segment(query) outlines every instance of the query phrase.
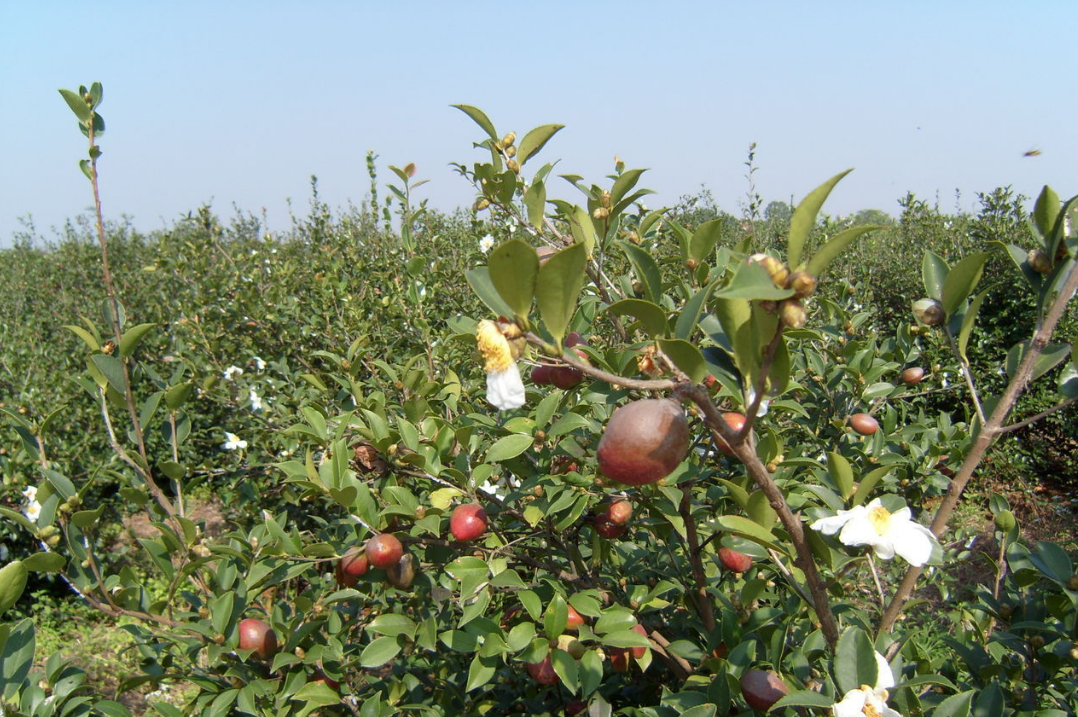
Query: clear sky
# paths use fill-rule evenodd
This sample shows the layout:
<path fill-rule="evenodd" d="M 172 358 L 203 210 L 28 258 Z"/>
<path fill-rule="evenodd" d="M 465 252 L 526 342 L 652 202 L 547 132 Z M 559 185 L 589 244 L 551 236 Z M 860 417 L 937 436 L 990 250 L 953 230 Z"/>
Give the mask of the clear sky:
<path fill-rule="evenodd" d="M 873 1 L 546 2 L 206 2 L 84 2 L 0 0 L 0 108 L 4 122 L 0 183 L 0 243 L 7 243 L 28 214 L 43 235 L 90 206 L 90 191 L 76 164 L 85 154 L 84 140 L 57 90 L 100 81 L 105 88 L 102 175 L 105 216 L 129 215 L 139 230 L 160 228 L 207 202 L 228 218 L 234 206 L 257 214 L 265 207 L 273 230 L 288 226 L 288 197 L 299 215 L 308 210 L 310 174 L 319 176 L 321 197 L 334 207 L 361 202 L 369 187 L 363 159 L 368 148 L 380 154 L 379 167 L 415 162 L 428 183 L 418 193 L 444 210 L 471 203 L 471 189 L 448 165 L 482 158 L 470 143 L 483 135 L 453 103 L 481 106 L 502 133 L 554 122 L 568 125 L 539 156 L 562 160 L 556 171 L 600 180 L 618 153 L 630 167 L 650 167 L 643 184 L 660 192 L 647 203 L 658 207 L 706 185 L 723 208 L 736 212 L 746 190 L 744 161 L 749 143 L 758 142 L 756 184 L 765 201 L 796 199 L 839 170 L 856 167 L 824 208 L 834 215 L 874 207 L 895 214 L 907 190 L 953 210 L 957 188 L 964 208 L 975 205 L 974 193 L 1005 185 L 1032 196 L 1047 182 L 1064 197 L 1078 192 L 1076 36 L 1072 1 Z M 550 195 L 570 199 L 580 196 L 567 183 Z"/>

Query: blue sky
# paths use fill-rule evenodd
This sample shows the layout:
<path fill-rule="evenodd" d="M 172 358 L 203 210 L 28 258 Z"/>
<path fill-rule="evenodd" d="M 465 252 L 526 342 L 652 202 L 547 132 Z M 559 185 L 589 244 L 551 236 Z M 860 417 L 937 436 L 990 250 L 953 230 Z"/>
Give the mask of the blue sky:
<path fill-rule="evenodd" d="M 1049 183 L 1064 197 L 1078 192 L 1073 6 L 1066 2 L 637 2 L 448 3 L 440 2 L 96 2 L 56 2 L 0 2 L 0 88 L 5 129 L 0 177 L 0 243 L 7 243 L 28 214 L 42 235 L 90 206 L 90 188 L 76 166 L 85 153 L 84 139 L 56 90 L 101 81 L 105 87 L 102 186 L 106 217 L 128 215 L 139 230 L 162 228 L 206 202 L 228 218 L 236 207 L 258 214 L 265 208 L 273 230 L 288 226 L 288 197 L 299 215 L 308 208 L 310 174 L 318 175 L 322 198 L 334 207 L 361 202 L 368 189 L 364 158 L 368 148 L 380 154 L 379 165 L 415 163 L 428 183 L 418 193 L 444 210 L 469 203 L 474 195 L 448 164 L 482 157 L 470 144 L 483 136 L 451 103 L 483 107 L 501 133 L 553 122 L 567 125 L 539 156 L 562 160 L 556 171 L 598 180 L 611 170 L 615 153 L 631 167 L 650 167 L 643 183 L 659 192 L 648 205 L 668 204 L 706 184 L 722 207 L 736 212 L 746 193 L 745 162 L 748 145 L 757 142 L 757 190 L 767 201 L 796 199 L 836 172 L 855 166 L 824 209 L 835 214 L 875 207 L 894 214 L 907 190 L 953 210 L 957 188 L 964 208 L 974 206 L 976 193 L 1007 184 L 1030 196 Z M 551 195 L 572 200 L 577 191 L 566 184 Z"/>

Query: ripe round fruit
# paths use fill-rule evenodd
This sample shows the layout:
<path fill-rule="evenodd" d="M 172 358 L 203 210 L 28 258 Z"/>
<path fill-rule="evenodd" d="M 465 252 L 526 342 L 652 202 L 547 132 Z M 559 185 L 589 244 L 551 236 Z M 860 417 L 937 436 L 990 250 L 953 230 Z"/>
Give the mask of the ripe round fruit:
<path fill-rule="evenodd" d="M 925 374 L 924 368 L 918 367 L 911 367 L 904 370 L 901 374 L 901 380 L 908 385 L 914 385 L 921 382 Z"/>
<path fill-rule="evenodd" d="M 571 366 L 556 366 L 550 368 L 550 383 L 559 388 L 568 390 L 582 382 L 584 375 L 581 370 Z"/>
<path fill-rule="evenodd" d="M 549 685 L 556 684 L 559 680 L 559 678 L 554 670 L 550 656 L 548 654 L 543 661 L 536 663 L 527 663 L 526 668 L 530 676 L 537 682 L 544 685 Z"/>
<path fill-rule="evenodd" d="M 866 413 L 858 413 L 851 416 L 849 420 L 850 424 L 854 431 L 861 435 L 866 436 L 871 435 L 877 432 L 879 428 L 879 424 L 876 419 Z"/>
<path fill-rule="evenodd" d="M 611 647 L 606 651 L 610 658 L 613 670 L 617 672 L 627 672 L 629 669 L 631 652 L 629 648 L 625 648 Z"/>
<path fill-rule="evenodd" d="M 638 486 L 655 483 L 670 474 L 686 456 L 690 442 L 688 423 L 679 404 L 669 399 L 644 399 L 619 407 L 611 416 L 598 447 L 597 456 L 600 469 L 608 478 L 625 484 Z"/>
<path fill-rule="evenodd" d="M 471 541 L 477 539 L 486 532 L 488 521 L 487 515 L 481 504 L 461 504 L 455 508 L 450 519 L 450 531 L 456 541 Z"/>
<path fill-rule="evenodd" d="M 369 539 L 366 544 L 366 554 L 370 564 L 377 568 L 387 569 L 397 564 L 403 554 L 403 546 L 395 536 L 389 533 L 382 533 Z"/>
<path fill-rule="evenodd" d="M 268 659 L 278 652 L 278 641 L 275 631 L 265 622 L 256 618 L 245 618 L 239 622 L 239 648 L 243 650 L 252 650 L 254 655 L 262 659 Z"/>
<path fill-rule="evenodd" d="M 351 577 L 358 577 L 363 575 L 369 570 L 369 561 L 366 552 L 358 546 L 353 546 L 347 550 L 340 560 L 339 563 L 342 574 Z"/>
<path fill-rule="evenodd" d="M 724 567 L 736 573 L 746 573 L 751 567 L 753 562 L 751 557 L 745 554 L 727 547 L 721 547 L 718 552 L 719 558 Z"/>
<path fill-rule="evenodd" d="M 615 539 L 620 537 L 626 532 L 626 526 L 617 524 L 605 519 L 601 516 L 597 516 L 594 520 L 593 524 L 596 531 L 600 536 L 609 539 Z"/>
<path fill-rule="evenodd" d="M 553 383 L 551 374 L 554 367 L 547 364 L 541 364 L 533 367 L 531 374 L 531 379 L 534 384 L 539 385 L 547 385 Z"/>
<path fill-rule="evenodd" d="M 632 656 L 636 659 L 640 659 L 643 658 L 648 648 L 640 647 L 634 647 L 630 648 Z M 633 630 L 646 637 L 647 637 L 647 632 L 643 625 L 637 624 L 632 627 Z"/>
<path fill-rule="evenodd" d="M 580 700 L 576 700 L 565 703 L 565 714 L 570 717 L 577 715 L 585 711 L 588 707 L 588 703 Z"/>
<path fill-rule="evenodd" d="M 754 709 L 765 712 L 769 710 L 773 704 L 790 692 L 788 687 L 774 672 L 751 669 L 745 672 L 740 679 L 740 684 L 743 695 L 747 703 Z"/>
<path fill-rule="evenodd" d="M 631 518 L 633 510 L 632 505 L 628 500 L 615 500 L 606 507 L 605 514 L 607 520 L 616 525 L 626 525 Z"/>
<path fill-rule="evenodd" d="M 575 631 L 586 622 L 584 617 L 574 608 L 570 605 L 568 608 L 568 615 L 565 629 L 569 631 Z"/>
<path fill-rule="evenodd" d="M 745 415 L 735 412 L 727 412 L 722 415 L 723 419 L 726 423 L 733 431 L 738 432 L 742 431 L 747 419 Z M 727 442 L 719 438 L 717 445 L 720 452 L 729 456 L 733 456 L 734 452 Z"/>

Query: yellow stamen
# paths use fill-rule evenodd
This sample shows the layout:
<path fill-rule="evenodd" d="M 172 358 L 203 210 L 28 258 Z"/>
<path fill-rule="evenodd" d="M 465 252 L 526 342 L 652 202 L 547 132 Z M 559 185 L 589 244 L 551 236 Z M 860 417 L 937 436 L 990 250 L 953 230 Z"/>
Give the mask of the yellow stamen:
<path fill-rule="evenodd" d="M 481 320 L 477 328 L 478 350 L 485 360 L 485 372 L 490 373 L 498 373 L 506 370 L 514 363 L 511 350 L 508 342 L 495 323 L 488 320 Z"/>
<path fill-rule="evenodd" d="M 869 510 L 867 518 L 879 535 L 885 535 L 889 527 L 891 517 L 891 513 L 881 506 L 877 506 Z"/>

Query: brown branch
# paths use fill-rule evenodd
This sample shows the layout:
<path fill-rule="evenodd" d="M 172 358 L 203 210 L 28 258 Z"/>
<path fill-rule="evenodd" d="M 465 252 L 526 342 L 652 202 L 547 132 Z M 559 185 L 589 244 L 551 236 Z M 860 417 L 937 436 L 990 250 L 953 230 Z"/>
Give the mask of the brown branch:
<path fill-rule="evenodd" d="M 582 361 L 579 357 L 569 352 L 565 352 L 559 360 L 580 370 L 585 374 L 614 385 L 638 390 L 651 391 L 671 391 L 680 386 L 679 382 L 669 379 L 643 380 L 619 376 L 602 370 Z M 548 347 L 549 343 L 532 332 L 525 335 L 529 344 L 542 348 Z"/>
<path fill-rule="evenodd" d="M 688 552 L 694 583 L 692 598 L 705 628 L 709 634 L 715 629 L 715 620 L 711 601 L 707 592 L 707 581 L 702 562 L 700 546 L 695 523 L 692 516 L 691 499 L 691 491 L 686 487 L 682 493 L 682 499 L 679 508 L 679 512 L 685 525 L 686 539 L 689 548 Z"/>
<path fill-rule="evenodd" d="M 1023 421 L 1000 428 L 998 433 L 1003 434 L 1016 431 L 1028 426 L 1050 415 L 1066 408 L 1078 401 L 1078 396 L 1074 396 L 1053 407 L 1039 413 Z"/>

